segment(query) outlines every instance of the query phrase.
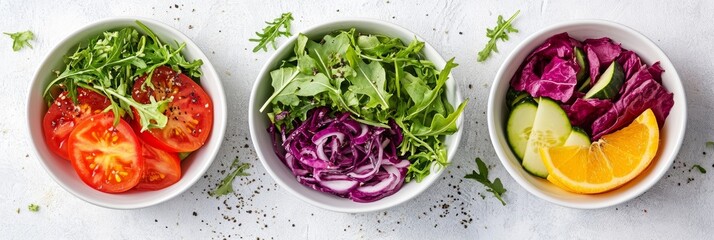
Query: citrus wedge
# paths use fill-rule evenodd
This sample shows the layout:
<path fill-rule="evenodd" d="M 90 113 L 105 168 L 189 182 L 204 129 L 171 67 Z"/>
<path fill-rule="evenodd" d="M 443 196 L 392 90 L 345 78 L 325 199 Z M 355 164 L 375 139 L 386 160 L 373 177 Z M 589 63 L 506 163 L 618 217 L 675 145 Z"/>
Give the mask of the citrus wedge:
<path fill-rule="evenodd" d="M 558 186 L 572 192 L 589 194 L 602 193 L 616 188 L 632 180 L 648 167 L 657 152 L 659 141 L 659 128 L 655 116 L 649 108 L 639 116 L 628 126 L 622 129 L 604 136 L 589 146 L 563 146 L 540 149 L 540 154 L 549 174 L 548 180 Z"/>

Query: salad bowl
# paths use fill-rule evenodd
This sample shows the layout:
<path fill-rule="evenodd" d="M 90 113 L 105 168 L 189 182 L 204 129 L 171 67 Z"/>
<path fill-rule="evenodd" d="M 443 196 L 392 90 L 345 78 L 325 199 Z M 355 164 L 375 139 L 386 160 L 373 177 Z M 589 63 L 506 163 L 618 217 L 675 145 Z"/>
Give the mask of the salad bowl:
<path fill-rule="evenodd" d="M 577 20 L 554 25 L 541 30 L 529 36 L 513 50 L 503 63 L 498 71 L 491 89 L 488 102 L 487 117 L 490 139 L 495 150 L 503 165 L 516 182 L 532 194 L 547 201 L 560 205 L 573 208 L 588 209 L 602 208 L 616 205 L 632 199 L 642 194 L 653 186 L 666 172 L 670 168 L 678 153 L 685 133 L 687 114 L 685 93 L 680 79 L 674 66 L 664 52 L 649 39 L 640 33 L 624 25 L 602 20 Z M 538 46 L 550 37 L 567 31 L 567 33 L 577 40 L 593 39 L 607 37 L 620 44 L 624 48 L 636 52 L 641 58 L 643 62 L 649 65 L 659 61 L 664 71 L 662 75 L 662 85 L 673 94 L 674 104 L 664 124 L 660 129 L 659 147 L 656 155 L 648 167 L 636 177 L 622 186 L 607 192 L 596 194 L 578 194 L 569 192 L 557 187 L 546 180 L 529 174 L 521 165 L 518 159 L 511 150 L 509 146 L 505 128 L 508 113 L 506 105 L 506 95 L 512 78 L 525 58 Z"/>
<path fill-rule="evenodd" d="M 334 211 L 352 213 L 377 211 L 392 207 L 405 202 L 417 196 L 438 180 L 445 168 L 431 165 L 431 174 L 419 182 L 413 180 L 403 184 L 402 188 L 394 194 L 373 202 L 361 203 L 314 190 L 299 183 L 291 171 L 278 157 L 274 151 L 270 135 L 267 130 L 270 126 L 271 122 L 266 113 L 260 111 L 261 106 L 265 103 L 273 91 L 271 84 L 270 72 L 281 66 L 281 62 L 292 53 L 298 38 L 296 34 L 285 42 L 265 64 L 254 84 L 251 94 L 249 106 L 249 120 L 251 137 L 259 159 L 269 174 L 281 187 L 300 199 L 315 206 Z M 423 42 L 425 41 L 412 32 L 393 24 L 371 19 L 344 19 L 346 20 L 332 21 L 300 31 L 312 40 L 320 39 L 327 34 L 342 30 L 356 29 L 358 33 L 377 34 L 398 38 L 407 45 L 415 39 Z M 463 115 L 458 118 L 456 123 L 459 128 L 455 133 L 445 138 L 445 147 L 448 152 L 448 159 L 451 160 L 454 156 L 461 138 Z M 449 79 L 445 83 L 445 91 L 448 101 L 455 106 L 463 101 L 453 75 L 449 75 Z M 438 69 L 443 69 L 447 63 L 432 46 L 425 42 L 422 53 L 426 60 L 432 61 Z"/>
<path fill-rule="evenodd" d="M 224 136 L 226 125 L 226 101 L 222 85 L 217 73 L 206 56 L 195 43 L 177 30 L 159 22 L 149 19 L 130 17 L 115 17 L 100 20 L 89 24 L 71 33 L 50 50 L 38 67 L 29 85 L 26 106 L 26 115 L 28 139 L 40 164 L 54 181 L 74 196 L 95 205 L 115 209 L 133 209 L 147 207 L 161 203 L 179 195 L 188 189 L 199 180 L 210 166 L 215 158 Z M 78 177 L 69 161 L 65 160 L 50 150 L 43 137 L 43 116 L 47 111 L 48 107 L 43 97 L 43 90 L 55 76 L 55 71 L 63 69 L 65 56 L 74 52 L 79 44 L 103 32 L 131 26 L 139 29 L 136 24 L 137 19 L 149 27 L 163 41 L 169 43 L 184 42 L 186 45 L 182 52 L 187 59 L 202 59 L 203 63 L 200 69 L 202 73 L 201 86 L 211 98 L 214 105 L 213 113 L 214 117 L 210 134 L 204 145 L 181 162 L 181 179 L 172 185 L 162 189 L 153 191 L 140 191 L 132 190 L 118 194 L 111 194 L 99 191 L 88 186 Z"/>

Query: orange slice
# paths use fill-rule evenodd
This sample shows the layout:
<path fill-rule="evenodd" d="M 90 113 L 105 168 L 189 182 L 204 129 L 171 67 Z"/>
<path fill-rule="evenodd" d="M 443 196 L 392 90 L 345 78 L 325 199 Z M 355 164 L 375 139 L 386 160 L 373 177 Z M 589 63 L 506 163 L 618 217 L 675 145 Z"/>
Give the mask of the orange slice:
<path fill-rule="evenodd" d="M 629 126 L 605 136 L 588 146 L 563 146 L 540 149 L 541 157 L 549 174 L 548 180 L 556 185 L 572 192 L 589 194 L 602 193 L 616 188 L 632 180 L 648 167 L 657 152 L 659 141 L 659 128 L 655 116 L 649 108 L 639 116 Z"/>

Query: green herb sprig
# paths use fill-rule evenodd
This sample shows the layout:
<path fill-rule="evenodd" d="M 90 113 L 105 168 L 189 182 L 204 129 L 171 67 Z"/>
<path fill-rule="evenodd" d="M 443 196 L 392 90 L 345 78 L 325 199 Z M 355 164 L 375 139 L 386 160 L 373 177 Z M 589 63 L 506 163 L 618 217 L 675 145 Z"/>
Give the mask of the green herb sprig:
<path fill-rule="evenodd" d="M 505 42 L 509 40 L 508 33 L 515 33 L 519 31 L 512 26 L 512 21 L 517 17 L 520 12 L 520 9 L 507 20 L 505 22 L 503 16 L 499 15 L 497 21 L 497 25 L 494 29 L 487 28 L 486 36 L 490 39 L 484 48 L 484 49 L 478 52 L 478 57 L 477 61 L 482 62 L 486 60 L 491 54 L 491 52 L 498 52 L 497 43 L 499 39 Z"/>
<path fill-rule="evenodd" d="M 506 204 L 504 200 L 503 201 L 502 196 L 507 190 L 503 186 L 500 179 L 496 178 L 492 183 L 488 177 L 488 168 L 484 162 L 479 158 L 475 159 L 477 165 L 478 173 L 474 170 L 471 174 L 467 174 L 464 178 L 471 179 L 476 181 L 482 184 L 486 187 L 488 192 L 490 192 L 505 206 Z"/>
<path fill-rule="evenodd" d="M 150 103 L 146 104 L 139 103 L 132 98 L 131 93 L 135 80 L 140 76 L 148 75 L 144 85 L 153 88 L 151 77 L 157 67 L 167 65 L 177 71 L 196 78 L 201 77 L 200 66 L 204 63 L 200 60 L 187 61 L 180 52 L 186 47 L 185 43 L 178 43 L 174 46 L 162 42 L 151 29 L 139 21 L 135 21 L 138 27 L 128 27 L 113 31 L 107 31 L 80 44 L 74 53 L 65 58 L 66 67 L 45 89 L 43 95 L 48 105 L 54 101 L 54 97 L 51 93 L 51 89 L 59 88 L 66 90 L 73 101 L 77 103 L 77 87 L 89 89 L 107 96 L 111 102 L 110 110 L 114 112 L 116 125 L 125 113 L 132 113 L 132 107 L 137 110 L 138 116 L 141 120 L 142 131 L 152 128 L 163 128 L 167 122 L 167 118 L 163 113 L 170 100 L 157 101 L 152 98 Z"/>
<path fill-rule="evenodd" d="M 238 176 L 249 176 L 250 174 L 243 172 L 248 169 L 251 165 L 247 163 L 241 163 L 237 157 L 231 165 L 229 169 L 233 169 L 231 173 L 230 173 L 224 178 L 216 189 L 209 193 L 210 196 L 222 196 L 233 192 L 233 186 L 232 184 L 234 179 Z"/>
<path fill-rule="evenodd" d="M 39 205 L 33 204 L 29 204 L 28 206 L 28 210 L 32 212 L 38 212 L 40 207 Z M 19 213 L 19 208 L 18 211 Z"/>
<path fill-rule="evenodd" d="M 350 112 L 354 119 L 364 124 L 388 128 L 392 120 L 401 128 L 405 139 L 398 147 L 398 154 L 411 162 L 405 180 L 409 181 L 413 180 L 420 181 L 430 174 L 432 166 L 441 167 L 448 165 L 445 137 L 456 132 L 458 118 L 464 110 L 468 100 L 463 102 L 456 108 L 447 100 L 445 86 L 452 69 L 458 66 L 451 58 L 440 71 L 420 53 L 425 44 L 416 39 L 405 45 L 400 39 L 381 35 L 358 34 L 355 29 L 328 34 L 319 43 L 302 34 L 298 36 L 293 55 L 285 59 L 281 67 L 271 72 L 272 84 L 274 91 L 261 108 L 261 112 L 273 106 L 268 116 L 281 131 L 291 132 L 295 123 L 306 119 L 308 111 L 317 107 L 326 106 L 337 112 Z"/>
<path fill-rule="evenodd" d="M 287 37 L 292 36 L 291 32 L 291 23 L 293 19 L 291 11 L 283 14 L 281 16 L 275 19 L 271 22 L 264 22 L 268 25 L 263 29 L 263 32 L 256 32 L 257 38 L 253 39 L 249 39 L 249 41 L 254 42 L 258 42 L 258 45 L 251 51 L 256 52 L 260 50 L 268 51 L 268 44 L 272 45 L 273 49 L 277 49 L 275 41 L 277 37 L 283 36 Z"/>
<path fill-rule="evenodd" d="M 34 40 L 34 36 L 33 32 L 29 31 L 10 33 L 6 33 L 6 32 L 3 34 L 10 36 L 10 37 L 13 41 L 13 45 L 12 47 L 13 51 L 18 51 L 22 49 L 23 47 L 27 46 L 31 48 L 32 48 L 32 46 L 29 42 L 30 40 Z"/>
<path fill-rule="evenodd" d="M 695 169 L 696 168 L 700 173 L 705 174 L 706 174 L 707 170 L 706 172 L 706 169 L 701 166 L 697 164 L 693 165 L 690 169 L 691 171 L 691 169 Z"/>

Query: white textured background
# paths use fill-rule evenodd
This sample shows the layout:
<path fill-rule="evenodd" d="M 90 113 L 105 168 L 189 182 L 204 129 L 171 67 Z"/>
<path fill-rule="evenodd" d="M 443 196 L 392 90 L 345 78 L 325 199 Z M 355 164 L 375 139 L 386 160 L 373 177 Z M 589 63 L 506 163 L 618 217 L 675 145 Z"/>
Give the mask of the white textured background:
<path fill-rule="evenodd" d="M 166 239 L 175 237 L 197 239 L 223 238 L 272 239 L 434 239 L 446 236 L 450 239 L 708 239 L 714 234 L 714 189 L 712 185 L 714 149 L 705 149 L 705 141 L 714 140 L 712 117 L 714 102 L 713 75 L 714 25 L 711 21 L 714 3 L 710 1 L 417 1 L 378 0 L 374 1 L 126 1 L 20 1 L 0 0 L 0 32 L 33 31 L 37 37 L 33 48 L 12 53 L 10 37 L 0 36 L 0 103 L 3 111 L 0 128 L 0 239 L 122 239 L 132 237 Z M 269 20 L 289 11 L 294 13 L 293 33 L 309 26 L 342 17 L 368 17 L 390 21 L 413 31 L 428 41 L 446 58 L 454 56 L 461 65 L 453 72 L 465 96 L 473 99 L 467 109 L 466 133 L 453 165 L 440 181 L 414 200 L 386 211 L 364 214 L 344 214 L 325 211 L 302 202 L 277 186 L 260 165 L 250 143 L 246 115 L 249 90 L 261 66 L 271 53 L 252 53 L 253 43 L 246 41 Z M 72 31 L 95 20 L 112 16 L 142 16 L 165 22 L 192 38 L 207 55 L 221 76 L 229 103 L 229 125 L 222 149 L 206 177 L 181 196 L 160 205 L 140 210 L 123 211 L 100 208 L 73 197 L 50 179 L 31 153 L 24 129 L 24 111 L 27 86 L 37 65 L 51 48 Z M 575 210 L 554 205 L 530 195 L 509 176 L 496 157 L 488 138 L 485 113 L 488 90 L 498 67 L 515 45 L 530 34 L 550 24 L 581 18 L 600 18 L 622 23 L 636 29 L 656 42 L 672 60 L 682 78 L 688 99 L 689 117 L 687 136 L 674 166 L 660 182 L 642 196 L 619 206 L 598 210 Z M 497 14 L 510 15 L 519 9 L 523 12 L 513 24 L 522 32 L 511 35 L 511 41 L 499 44 L 501 52 L 484 63 L 476 63 L 476 54 L 486 42 L 485 29 L 494 25 Z M 474 165 L 474 156 L 480 156 L 493 166 L 492 177 L 500 177 L 508 191 L 505 196 L 508 205 L 504 207 L 477 183 L 461 179 Z M 237 194 L 217 199 L 206 194 L 222 177 L 221 172 L 236 156 L 254 164 L 251 177 L 236 179 Z M 693 164 L 703 165 L 710 173 L 688 171 Z M 41 205 L 40 211 L 35 213 L 26 210 L 29 203 Z M 487 195 L 484 201 L 478 193 Z"/>

